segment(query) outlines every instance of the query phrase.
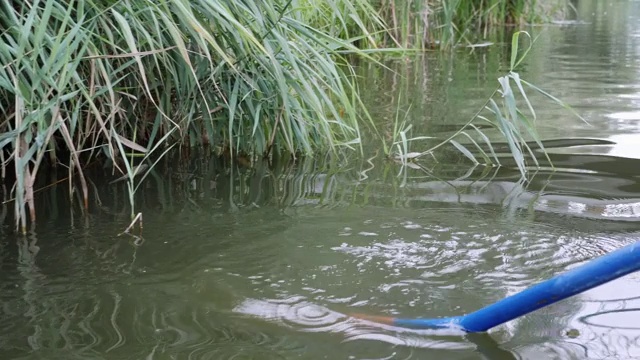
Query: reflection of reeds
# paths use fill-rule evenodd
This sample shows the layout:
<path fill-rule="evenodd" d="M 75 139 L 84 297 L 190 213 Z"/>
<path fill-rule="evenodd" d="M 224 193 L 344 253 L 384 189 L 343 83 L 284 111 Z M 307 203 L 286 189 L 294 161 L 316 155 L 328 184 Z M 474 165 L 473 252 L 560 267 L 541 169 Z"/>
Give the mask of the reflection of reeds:
<path fill-rule="evenodd" d="M 39 294 L 43 281 L 46 277 L 40 270 L 36 264 L 36 258 L 40 249 L 37 244 L 37 238 L 34 233 L 27 237 L 23 237 L 17 241 L 18 245 L 18 271 L 22 279 L 19 286 L 24 294 L 23 297 L 28 309 L 24 312 L 24 316 L 28 318 L 33 325 L 33 332 L 29 338 L 29 343 L 33 350 L 41 346 L 42 327 L 38 325 L 38 319 L 45 310 L 41 308 L 40 303 Z"/>
<path fill-rule="evenodd" d="M 402 202 L 407 200 L 405 185 L 407 181 L 413 182 L 426 179 L 439 180 L 435 176 L 423 169 L 404 168 L 404 179 L 396 176 L 399 165 L 380 156 L 364 160 L 356 159 L 343 160 L 345 165 L 339 166 L 328 160 L 306 157 L 295 160 L 283 159 L 270 162 L 266 160 L 255 161 L 250 168 L 236 163 L 231 164 L 222 157 L 199 157 L 187 162 L 180 161 L 177 156 L 170 156 L 158 167 L 151 170 L 149 177 L 154 186 L 147 186 L 140 190 L 135 200 L 141 210 L 169 211 L 226 212 L 249 211 L 258 207 L 272 207 L 283 209 L 311 206 L 331 207 L 336 206 L 364 205 L 371 201 Z M 110 186 L 110 204 L 103 204 L 113 214 L 122 217 L 127 213 L 127 190 L 123 183 Z M 458 178 L 464 175 L 486 177 L 498 170 L 483 167 L 472 173 L 464 166 L 450 170 L 449 177 Z"/>
<path fill-rule="evenodd" d="M 112 290 L 113 302 L 105 301 L 106 296 L 101 294 L 101 287 L 110 283 L 113 277 L 122 279 L 130 275 L 136 259 L 137 246 L 133 246 L 132 255 L 123 245 L 123 241 L 103 241 L 84 224 L 72 226 L 64 231 L 64 236 L 56 238 L 56 231 L 48 234 L 46 244 L 38 243 L 38 238 L 35 231 L 30 231 L 28 235 L 14 237 L 17 250 L 10 247 L 10 242 L 0 242 L 0 264 L 7 279 L 2 284 L 3 305 L 0 309 L 3 335 L 0 339 L 1 358 L 17 358 L 27 356 L 43 356 L 51 358 L 91 358 L 98 352 L 117 345 L 118 328 L 105 326 L 105 315 L 110 305 L 116 315 L 121 296 Z M 44 212 L 49 208 L 44 196 L 37 208 Z M 100 271 L 100 280 L 93 278 L 96 271 Z M 52 230 L 59 229 L 59 222 Z M 9 250 L 3 247 L 9 243 Z"/>
<path fill-rule="evenodd" d="M 141 208 L 159 211 L 213 212 L 217 213 L 250 211 L 263 207 L 285 210 L 308 207 L 376 206 L 424 208 L 437 204 L 450 204 L 485 205 L 510 211 L 571 216 L 577 219 L 608 219 L 622 220 L 638 202 L 634 197 L 599 200 L 590 196 L 588 192 L 582 195 L 570 196 L 562 195 L 566 189 L 560 187 L 557 194 L 545 190 L 549 185 L 556 189 L 568 178 L 574 180 L 583 177 L 582 182 L 605 184 L 607 177 L 590 174 L 558 173 L 554 175 L 546 171 L 538 171 L 524 180 L 515 166 L 510 168 L 477 166 L 473 169 L 466 166 L 436 165 L 431 169 L 404 167 L 381 156 L 365 160 L 351 159 L 340 166 L 315 158 L 304 158 L 270 163 L 266 160 L 254 162 L 253 167 L 244 167 L 236 163 L 232 166 L 223 159 L 214 157 L 194 159 L 191 163 L 182 163 L 172 157 L 152 172 L 153 186 L 147 186 L 136 199 Z M 123 185 L 110 187 L 112 204 L 106 204 L 111 213 L 123 219 L 127 211 L 127 191 Z M 617 191 L 606 186 L 602 188 L 592 187 L 589 191 L 600 193 Z M 570 206 L 579 203 L 582 210 L 577 211 Z M 611 216 L 616 210 L 619 216 Z"/>
<path fill-rule="evenodd" d="M 380 206 L 389 207 L 427 208 L 436 204 L 449 204 L 484 205 L 494 208 L 540 216 L 551 214 L 570 216 L 574 219 L 610 219 L 612 227 L 623 226 L 619 220 L 634 220 L 638 201 L 636 195 L 616 188 L 625 175 L 602 175 L 583 173 L 538 171 L 523 180 L 515 164 L 505 167 L 496 167 L 438 164 L 413 168 L 389 160 L 382 155 L 363 160 L 354 154 L 352 159 L 342 159 L 338 165 L 331 160 L 306 157 L 295 160 L 278 158 L 273 161 L 257 160 L 249 167 L 222 157 L 196 155 L 187 162 L 175 153 L 165 158 L 149 172 L 147 181 L 137 191 L 134 199 L 139 212 L 145 213 L 145 225 L 152 224 L 157 213 L 212 213 L 217 214 L 250 212 L 258 208 L 271 208 L 286 211 L 316 207 Z M 36 205 L 41 218 L 60 223 L 87 228 L 93 219 L 106 217 L 115 221 L 124 229 L 131 223 L 128 186 L 123 181 L 109 185 L 107 181 L 91 182 L 94 193 L 91 212 L 82 212 L 81 197 L 76 193 L 73 207 L 68 207 L 69 189 L 65 186 L 48 188 L 43 196 L 37 197 Z M 583 193 L 575 193 L 575 189 L 566 187 L 566 181 L 580 184 Z M 101 171 L 96 170 L 87 173 L 90 178 L 100 178 Z M 579 206 L 579 211 L 571 207 Z"/>

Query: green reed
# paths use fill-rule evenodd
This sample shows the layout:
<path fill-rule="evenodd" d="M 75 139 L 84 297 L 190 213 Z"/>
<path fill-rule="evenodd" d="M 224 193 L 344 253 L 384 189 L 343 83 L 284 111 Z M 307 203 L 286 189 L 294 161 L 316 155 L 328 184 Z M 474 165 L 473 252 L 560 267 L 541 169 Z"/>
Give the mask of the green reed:
<path fill-rule="evenodd" d="M 307 26 L 309 13 L 286 1 L 161 0 L 157 1 L 129 0 L 35 0 L 22 3 L 0 0 L 0 103 L 0 148 L 3 174 L 11 165 L 16 178 L 14 190 L 16 226 L 25 233 L 27 214 L 34 221 L 33 184 L 45 159 L 69 167 L 69 187 L 75 189 L 77 178 L 86 205 L 88 201 L 88 189 L 82 167 L 95 158 L 109 159 L 128 179 L 132 199 L 138 172 L 132 160 L 150 165 L 175 145 L 207 146 L 229 153 L 265 154 L 281 151 L 293 154 L 310 154 L 321 149 L 355 148 L 359 142 L 358 117 L 362 114 L 350 68 L 338 51 L 360 53 L 350 40 L 342 40 L 330 32 Z M 341 0 L 325 2 L 337 6 L 332 13 L 334 23 L 372 23 L 360 19 L 356 13 L 367 13 L 357 8 L 368 4 Z M 353 9 L 352 13 L 337 11 L 345 7 Z"/>
<path fill-rule="evenodd" d="M 552 167 L 553 165 L 536 130 L 536 111 L 529 98 L 530 91 L 541 94 L 553 104 L 563 108 L 573 115 L 586 122 L 580 115 L 567 104 L 553 95 L 522 78 L 516 70 L 526 57 L 533 45 L 533 40 L 527 32 L 522 31 L 514 33 L 511 44 L 511 53 L 508 73 L 498 78 L 498 86 L 466 123 L 462 125 L 448 137 L 422 151 L 411 151 L 414 142 L 422 142 L 429 137 L 408 135 L 412 127 L 396 119 L 391 144 L 385 147 L 387 155 L 391 155 L 403 165 L 421 166 L 415 162 L 426 156 L 433 157 L 435 151 L 445 146 L 452 146 L 469 160 L 474 165 L 501 166 L 500 158 L 506 154 L 513 159 L 518 170 L 523 178 L 527 176 L 530 168 L 539 168 L 537 149 Z M 487 129 L 497 129 L 505 143 L 500 145 L 486 136 Z M 521 37 L 527 40 L 522 41 Z"/>
<path fill-rule="evenodd" d="M 235 1 L 211 0 L 34 0 L 22 2 L 0 0 L 0 173 L 14 172 L 13 200 L 16 228 L 25 234 L 28 220 L 35 221 L 34 184 L 45 163 L 67 167 L 70 196 L 81 196 L 84 209 L 89 205 L 89 185 L 82 168 L 94 160 L 111 162 L 127 182 L 132 219 L 134 215 L 134 195 L 144 179 L 163 156 L 175 148 L 206 147 L 234 158 L 238 155 L 269 156 L 286 153 L 296 157 L 361 147 L 361 123 L 372 124 L 355 82 L 355 72 L 346 57 L 352 55 L 367 57 L 387 45 L 404 49 L 414 43 L 434 43 L 437 35 L 459 39 L 464 33 L 458 13 L 463 10 L 480 24 L 505 18 L 508 9 L 493 15 L 492 5 L 463 8 L 464 1 L 300 0 L 257 0 Z M 396 128 L 399 138 L 406 144 L 410 128 Z M 516 157 L 525 150 L 513 146 Z"/>
<path fill-rule="evenodd" d="M 535 0 L 480 0 L 476 1 L 464 0 L 370 0 L 372 6 L 378 9 L 380 16 L 390 29 L 387 33 L 384 40 L 390 44 L 400 44 L 405 47 L 414 48 L 432 48 L 436 47 L 447 48 L 461 44 L 471 44 L 485 38 L 491 27 L 506 25 L 519 25 L 547 21 L 556 16 L 563 16 L 569 5 L 566 0 L 541 1 Z"/>

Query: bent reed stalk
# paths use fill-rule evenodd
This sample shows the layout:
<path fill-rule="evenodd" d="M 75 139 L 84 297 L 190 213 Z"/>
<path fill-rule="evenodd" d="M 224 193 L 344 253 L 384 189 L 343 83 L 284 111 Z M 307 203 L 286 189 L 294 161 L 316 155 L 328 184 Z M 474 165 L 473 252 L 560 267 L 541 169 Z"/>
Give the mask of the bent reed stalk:
<path fill-rule="evenodd" d="M 357 118 L 365 111 L 357 108 L 357 92 L 348 63 L 336 51 L 360 52 L 350 42 L 309 26 L 291 1 L 161 0 L 157 1 L 129 0 L 120 1 L 94 0 L 33 0 L 20 3 L 7 0 L 0 1 L 0 107 L 4 115 L 0 120 L 0 151 L 3 155 L 2 173 L 13 163 L 16 180 L 14 189 L 16 227 L 25 234 L 27 218 L 34 222 L 33 185 L 44 160 L 68 166 L 70 187 L 75 173 L 80 181 L 85 208 L 88 204 L 88 191 L 81 165 L 99 157 L 110 160 L 128 176 L 130 192 L 135 192 L 133 157 L 157 157 L 174 145 L 196 146 L 207 145 L 232 153 L 265 154 L 276 150 L 297 154 L 310 154 L 319 150 L 358 146 L 360 135 Z M 367 5 L 365 1 L 329 0 L 336 9 L 350 7 L 350 13 L 333 12 L 334 21 L 365 23 L 356 13 L 367 13 L 355 7 Z"/>
<path fill-rule="evenodd" d="M 308 155 L 327 150 L 335 153 L 341 148 L 355 149 L 360 146 L 359 120 L 373 124 L 359 96 L 354 73 L 344 54 L 356 54 L 365 57 L 392 35 L 392 45 L 401 48 L 410 43 L 397 35 L 401 28 L 406 36 L 419 30 L 425 34 L 421 43 L 435 34 L 417 25 L 438 29 L 447 24 L 440 36 L 453 29 L 452 38 L 464 37 L 452 11 L 466 2 L 450 0 L 401 2 L 392 0 L 257 0 L 235 1 L 211 0 L 31 0 L 20 3 L 7 0 L 0 0 L 0 111 L 0 154 L 2 178 L 10 165 L 15 173 L 14 197 L 16 229 L 26 234 L 27 220 L 35 221 L 34 184 L 44 162 L 68 167 L 69 188 L 73 190 L 77 174 L 85 209 L 90 199 L 82 166 L 95 159 L 111 161 L 127 180 L 132 219 L 134 214 L 134 195 L 149 170 L 174 147 L 209 146 L 232 157 L 237 154 L 267 155 L 273 152 Z M 405 26 L 399 27 L 397 4 L 405 4 Z M 479 5 L 466 12 L 470 18 L 478 16 L 483 8 Z M 409 27 L 413 14 L 421 14 L 422 23 Z M 484 3 L 487 11 L 493 11 L 495 0 Z M 433 17 L 433 9 L 445 18 Z M 520 1 L 501 0 L 510 4 Z"/>

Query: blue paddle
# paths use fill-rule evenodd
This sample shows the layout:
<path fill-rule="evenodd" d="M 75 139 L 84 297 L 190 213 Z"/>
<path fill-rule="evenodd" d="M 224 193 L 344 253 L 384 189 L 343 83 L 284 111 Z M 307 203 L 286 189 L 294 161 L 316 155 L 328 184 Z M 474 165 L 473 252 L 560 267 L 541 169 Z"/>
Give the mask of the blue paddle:
<path fill-rule="evenodd" d="M 460 316 L 432 319 L 409 319 L 375 316 L 358 316 L 367 319 L 401 327 L 420 329 L 449 328 L 460 328 L 467 332 L 483 332 L 536 310 L 585 291 L 633 272 L 640 270 L 640 241 L 592 260 L 587 263 L 540 283 L 469 314 Z"/>

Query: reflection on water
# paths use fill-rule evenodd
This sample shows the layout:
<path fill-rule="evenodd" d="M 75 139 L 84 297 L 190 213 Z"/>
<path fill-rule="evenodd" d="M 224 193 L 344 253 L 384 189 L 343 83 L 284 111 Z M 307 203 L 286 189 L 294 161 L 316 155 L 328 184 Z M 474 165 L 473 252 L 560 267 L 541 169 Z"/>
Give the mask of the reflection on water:
<path fill-rule="evenodd" d="M 136 359 L 315 358 L 322 357 L 383 359 L 432 357 L 501 359 L 546 357 L 579 358 L 620 354 L 622 338 L 632 341 L 638 336 L 626 325 L 617 327 L 611 311 L 638 308 L 633 299 L 640 299 L 634 274 L 490 331 L 491 336 L 472 337 L 452 331 L 421 331 L 402 329 L 353 318 L 352 313 L 410 317 L 441 317 L 471 312 L 571 267 L 633 241 L 638 227 L 627 219 L 602 216 L 608 206 L 621 206 L 638 196 L 633 176 L 544 171 L 523 182 L 514 170 L 445 167 L 437 171 L 441 180 L 420 170 L 407 169 L 406 182 L 398 181 L 396 164 L 377 160 L 363 181 L 358 164 L 334 173 L 314 173 L 307 170 L 322 164 L 309 160 L 276 175 L 271 168 L 257 165 L 251 171 L 236 169 L 233 176 L 219 173 L 215 158 L 210 161 L 211 169 L 202 161 L 185 188 L 165 182 L 139 194 L 145 217 L 144 241 L 117 235 L 127 222 L 126 206 L 119 202 L 125 187 L 103 185 L 103 209 L 80 224 L 68 216 L 39 225 L 38 232 L 16 242 L 5 243 L 0 255 L 2 270 L 2 312 L 0 348 L 7 358 L 110 358 Z M 575 211 L 573 203 L 586 205 Z"/>
<path fill-rule="evenodd" d="M 250 167 L 204 156 L 169 160 L 151 172 L 135 201 L 145 220 L 142 240 L 118 234 L 128 225 L 130 212 L 125 184 L 96 183 L 92 208 L 86 215 L 70 203 L 66 185 L 37 195 L 41 221 L 31 234 L 19 239 L 0 226 L 0 359 L 413 359 L 628 359 L 640 356 L 640 301 L 639 274 L 632 274 L 482 334 L 401 329 L 356 318 L 350 314 L 414 317 L 445 317 L 470 312 L 637 239 L 640 201 L 637 112 L 640 108 L 640 43 L 637 1 L 580 1 L 578 20 L 541 28 L 540 37 L 522 74 L 572 104 L 588 119 L 590 126 L 568 116 L 562 109 L 542 106 L 537 119 L 557 170 L 542 169 L 523 181 L 514 169 L 423 164 L 426 169 L 405 169 L 381 158 L 326 161 L 274 159 L 272 163 L 258 162 Z M 445 137 L 482 104 L 500 67 L 509 62 L 499 45 L 443 58 L 427 56 L 412 62 L 391 62 L 398 72 L 369 74 L 362 79 L 383 131 L 392 126 L 399 92 L 414 94 L 408 116 L 419 131 Z M 364 144 L 368 157 L 379 144 Z M 10 212 L 10 205 L 3 204 L 0 219 Z"/>

